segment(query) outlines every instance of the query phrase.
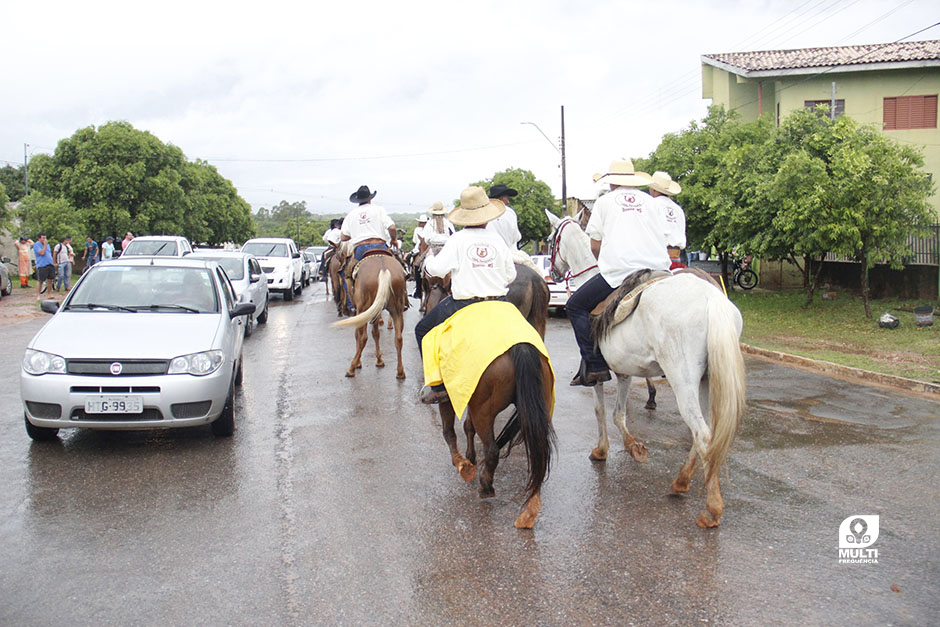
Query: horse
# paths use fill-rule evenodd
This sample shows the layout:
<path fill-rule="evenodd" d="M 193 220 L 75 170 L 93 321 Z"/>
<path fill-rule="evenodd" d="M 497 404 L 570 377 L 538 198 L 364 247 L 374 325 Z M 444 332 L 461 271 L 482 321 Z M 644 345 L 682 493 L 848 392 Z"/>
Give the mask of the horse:
<path fill-rule="evenodd" d="M 355 279 L 351 288 L 353 303 L 358 314 L 346 319 L 335 322 L 330 326 L 337 327 L 355 326 L 357 349 L 349 368 L 345 373 L 345 377 L 355 377 L 357 369 L 361 368 L 361 354 L 367 342 L 367 327 L 370 321 L 373 325 L 372 334 L 376 349 L 376 368 L 384 366 L 379 340 L 382 325 L 381 312 L 387 310 L 394 323 L 398 364 L 396 377 L 401 380 L 406 377 L 402 359 L 402 350 L 403 314 L 407 300 L 406 284 L 403 267 L 395 257 L 385 253 L 366 255 L 358 264 Z M 346 272 L 347 280 L 350 280 L 355 260 L 350 258 Z"/>
<path fill-rule="evenodd" d="M 590 216 L 590 209 L 586 207 L 573 219 L 569 217 L 559 218 L 547 210 L 545 212 L 553 228 L 552 234 L 548 237 L 550 244 L 550 270 L 551 278 L 557 282 L 565 281 L 567 287 L 570 292 L 576 291 L 578 287 L 594 276 L 599 272 L 596 261 L 593 256 L 587 257 L 581 256 L 572 262 L 576 264 L 572 269 L 558 257 L 557 250 L 561 234 L 568 225 L 584 228 Z M 651 379 L 647 377 L 645 379 L 648 396 L 644 409 L 653 410 L 657 409 L 656 398 L 657 391 Z"/>
<path fill-rule="evenodd" d="M 718 527 L 723 510 L 718 471 L 725 462 L 745 408 L 746 376 L 739 343 L 742 324 L 740 312 L 715 285 L 690 274 L 677 274 L 651 284 L 643 291 L 635 310 L 625 320 L 602 331 L 598 338 L 598 345 L 609 366 L 617 376 L 617 398 L 613 418 L 622 435 L 624 446 L 639 461 L 646 460 L 646 447 L 630 434 L 626 426 L 630 383 L 633 376 L 650 377 L 665 375 L 676 397 L 680 415 L 692 432 L 693 442 L 687 457 L 671 487 L 676 494 L 688 492 L 697 459 L 702 458 L 705 469 L 706 505 L 695 521 L 701 527 Z M 558 267 L 582 268 L 586 261 L 594 262 L 588 236 L 575 224 L 559 230 L 553 258 Z M 606 460 L 609 444 L 607 433 L 603 382 L 594 386 L 594 401 L 599 439 L 589 458 L 599 462 Z"/>
<path fill-rule="evenodd" d="M 337 309 L 337 316 L 342 317 L 345 315 L 353 315 L 354 312 L 350 310 L 347 300 L 347 295 L 340 274 L 343 264 L 337 251 L 330 257 L 329 268 L 329 277 L 334 303 Z"/>

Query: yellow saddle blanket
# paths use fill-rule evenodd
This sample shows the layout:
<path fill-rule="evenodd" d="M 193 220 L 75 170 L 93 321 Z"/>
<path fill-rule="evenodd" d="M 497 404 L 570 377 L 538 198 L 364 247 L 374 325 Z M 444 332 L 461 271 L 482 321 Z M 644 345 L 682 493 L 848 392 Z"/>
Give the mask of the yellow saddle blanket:
<path fill-rule="evenodd" d="M 444 384 L 457 416 L 461 417 L 472 396 L 483 373 L 494 360 L 519 342 L 532 344 L 548 359 L 548 353 L 540 336 L 513 304 L 503 301 L 482 301 L 462 308 L 442 323 L 432 329 L 423 339 L 422 346 L 425 385 Z"/>

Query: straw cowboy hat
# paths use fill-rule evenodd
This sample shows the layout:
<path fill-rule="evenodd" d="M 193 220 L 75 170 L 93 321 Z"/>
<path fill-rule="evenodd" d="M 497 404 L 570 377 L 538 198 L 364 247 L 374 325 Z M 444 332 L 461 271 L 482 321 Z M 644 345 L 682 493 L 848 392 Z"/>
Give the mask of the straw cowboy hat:
<path fill-rule="evenodd" d="M 436 202 L 431 206 L 430 211 L 431 215 L 444 215 L 448 212 L 443 206 L 441 202 Z"/>
<path fill-rule="evenodd" d="M 422 223 L 426 223 L 428 220 L 428 216 L 425 214 L 421 214 L 417 219 L 418 224 Z"/>
<path fill-rule="evenodd" d="M 671 196 L 680 193 L 682 188 L 677 182 L 673 181 L 668 173 L 661 171 L 656 171 L 652 176 L 649 185 L 650 189 L 654 190 L 662 194 Z"/>
<path fill-rule="evenodd" d="M 350 195 L 349 200 L 354 203 L 361 204 L 371 201 L 377 194 L 377 192 L 370 192 L 369 186 L 363 185 L 357 191 Z"/>
<path fill-rule="evenodd" d="M 598 178 L 597 182 L 634 187 L 648 185 L 651 179 L 650 175 L 644 172 L 639 171 L 635 171 L 632 161 L 628 159 L 626 160 L 616 160 L 611 163 L 607 173 Z"/>
<path fill-rule="evenodd" d="M 488 198 L 485 191 L 482 187 L 471 186 L 463 190 L 460 196 L 460 205 L 450 213 L 449 220 L 454 224 L 460 226 L 480 226 L 502 215 L 505 211 L 505 206 L 500 200 Z"/>

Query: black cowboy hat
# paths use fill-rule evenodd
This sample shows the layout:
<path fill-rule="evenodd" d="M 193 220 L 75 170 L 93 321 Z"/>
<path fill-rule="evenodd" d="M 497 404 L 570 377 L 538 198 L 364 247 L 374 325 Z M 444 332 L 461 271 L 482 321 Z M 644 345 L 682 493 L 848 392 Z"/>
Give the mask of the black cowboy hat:
<path fill-rule="evenodd" d="M 377 192 L 370 192 L 369 186 L 363 185 L 354 193 L 350 195 L 350 202 L 361 204 L 369 201 L 376 196 Z"/>
<path fill-rule="evenodd" d="M 515 197 L 518 193 L 517 191 L 502 184 L 492 185 L 488 194 L 488 198 L 499 198 L 503 196 Z"/>

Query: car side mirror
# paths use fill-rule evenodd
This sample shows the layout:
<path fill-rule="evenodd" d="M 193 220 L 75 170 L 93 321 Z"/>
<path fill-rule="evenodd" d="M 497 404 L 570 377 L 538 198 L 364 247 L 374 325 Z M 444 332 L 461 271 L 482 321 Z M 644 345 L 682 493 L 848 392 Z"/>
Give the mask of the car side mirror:
<path fill-rule="evenodd" d="M 296 259 L 296 258 L 300 258 L 300 256 L 301 256 L 299 252 L 294 252 L 292 256 L 292 257 Z"/>
<path fill-rule="evenodd" d="M 251 315 L 255 313 L 256 308 L 253 303 L 241 303 L 237 305 L 229 312 L 230 318 L 234 319 L 235 318 L 241 316 Z"/>
<path fill-rule="evenodd" d="M 53 314 L 57 313 L 60 305 L 59 301 L 53 300 L 43 300 L 41 303 L 41 310 L 46 313 Z"/>
<path fill-rule="evenodd" d="M 259 281 L 262 275 L 260 274 L 259 274 L 254 273 L 250 274 L 249 279 L 250 283 L 255 283 Z"/>
<path fill-rule="evenodd" d="M 2 257 L 2 259 L 0 259 L 0 262 L 5 263 L 11 263 L 11 259 L 8 257 Z"/>

